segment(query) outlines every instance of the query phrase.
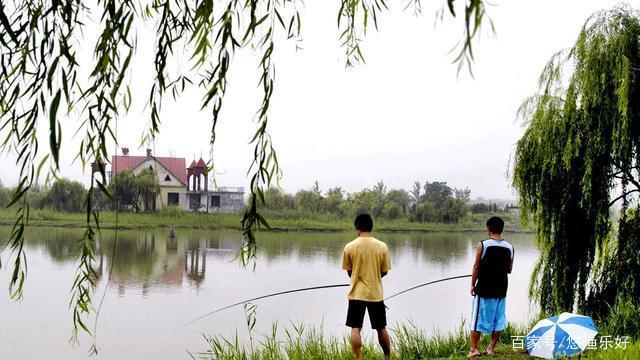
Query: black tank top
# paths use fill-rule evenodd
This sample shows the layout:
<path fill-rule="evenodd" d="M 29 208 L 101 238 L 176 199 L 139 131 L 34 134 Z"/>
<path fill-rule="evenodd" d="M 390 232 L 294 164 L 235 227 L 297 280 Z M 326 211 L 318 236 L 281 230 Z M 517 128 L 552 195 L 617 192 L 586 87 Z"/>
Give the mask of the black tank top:
<path fill-rule="evenodd" d="M 481 297 L 492 298 L 499 298 L 507 296 L 509 265 L 513 261 L 514 253 L 514 247 L 505 240 L 486 239 L 481 242 L 482 246 L 482 254 L 477 281 L 475 288 L 475 293 Z"/>

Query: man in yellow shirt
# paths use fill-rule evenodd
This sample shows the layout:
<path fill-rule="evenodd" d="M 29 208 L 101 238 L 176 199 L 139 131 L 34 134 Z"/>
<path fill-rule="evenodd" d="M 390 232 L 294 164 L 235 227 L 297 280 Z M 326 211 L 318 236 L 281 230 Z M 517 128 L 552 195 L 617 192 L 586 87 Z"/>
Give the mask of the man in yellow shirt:
<path fill-rule="evenodd" d="M 354 223 L 358 238 L 347 244 L 344 249 L 342 268 L 346 270 L 351 280 L 351 286 L 348 296 L 349 302 L 346 325 L 352 328 L 351 335 L 351 343 L 356 360 L 361 359 L 361 330 L 364 318 L 365 309 L 368 313 L 372 328 L 377 331 L 378 340 L 387 359 L 391 359 L 391 348 L 389 335 L 386 329 L 386 312 L 383 297 L 382 277 L 386 276 L 391 267 L 387 244 L 370 236 L 373 228 L 373 220 L 369 214 L 361 214 L 356 217 Z"/>

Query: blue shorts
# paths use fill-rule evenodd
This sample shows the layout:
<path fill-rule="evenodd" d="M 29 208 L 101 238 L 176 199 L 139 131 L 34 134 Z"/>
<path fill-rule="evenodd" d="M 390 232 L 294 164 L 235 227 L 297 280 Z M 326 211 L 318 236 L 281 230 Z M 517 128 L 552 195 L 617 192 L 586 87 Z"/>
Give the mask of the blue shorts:
<path fill-rule="evenodd" d="M 507 324 L 505 310 L 506 312 L 506 298 L 484 298 L 477 295 L 473 298 L 472 313 L 470 323 L 471 331 L 474 331 L 489 334 L 495 331 L 501 331 L 506 328 Z"/>

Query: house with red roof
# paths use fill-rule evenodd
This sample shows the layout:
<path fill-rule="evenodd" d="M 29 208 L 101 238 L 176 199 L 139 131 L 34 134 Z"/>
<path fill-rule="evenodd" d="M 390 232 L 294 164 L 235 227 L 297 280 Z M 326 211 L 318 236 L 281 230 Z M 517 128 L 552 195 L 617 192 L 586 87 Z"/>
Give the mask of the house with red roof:
<path fill-rule="evenodd" d="M 240 187 L 221 187 L 209 190 L 209 168 L 202 158 L 193 162 L 187 169 L 185 158 L 171 157 L 161 157 L 153 155 L 151 149 L 147 149 L 146 156 L 135 156 L 129 155 L 129 149 L 123 147 L 122 154 L 112 156 L 110 177 L 112 177 L 128 169 L 136 175 L 146 168 L 155 172 L 160 190 L 155 199 L 143 205 L 144 211 L 155 211 L 167 206 L 177 206 L 186 210 L 202 212 L 240 212 L 244 206 L 244 189 Z"/>

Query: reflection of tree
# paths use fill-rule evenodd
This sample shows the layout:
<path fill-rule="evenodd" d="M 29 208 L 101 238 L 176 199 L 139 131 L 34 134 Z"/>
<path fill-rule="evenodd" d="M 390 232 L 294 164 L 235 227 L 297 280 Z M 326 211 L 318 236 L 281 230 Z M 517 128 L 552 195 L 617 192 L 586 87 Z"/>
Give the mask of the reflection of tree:
<path fill-rule="evenodd" d="M 94 264 L 98 281 L 105 278 L 113 261 L 113 271 L 110 283 L 116 286 L 117 292 L 122 295 L 132 286 L 142 289 L 143 293 L 156 286 L 182 286 L 185 279 L 190 286 L 200 287 L 204 282 L 208 266 L 212 269 L 212 262 L 230 260 L 241 244 L 241 233 L 232 231 L 177 230 L 175 238 L 169 237 L 166 230 L 152 231 L 119 231 L 117 244 L 113 230 L 103 230 L 100 239 L 96 243 L 96 260 Z M 406 233 L 375 233 L 377 237 L 387 243 L 394 258 L 412 258 L 417 262 L 427 262 L 443 265 L 466 260 L 471 256 L 476 243 L 484 237 L 483 233 Z M 294 257 L 301 262 L 315 262 L 322 258 L 339 266 L 344 245 L 355 237 L 354 233 L 266 232 L 260 234 L 262 241 L 259 248 L 259 259 L 269 262 L 275 262 Z M 40 247 L 54 262 L 74 267 L 76 241 L 81 235 L 81 229 L 48 228 L 32 228 L 28 237 L 27 247 Z M 531 234 L 508 234 L 508 239 L 516 246 L 531 241 Z M 0 227 L 0 235 L 8 229 Z"/>

